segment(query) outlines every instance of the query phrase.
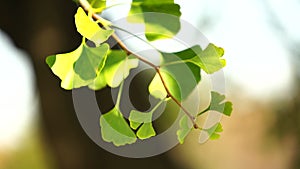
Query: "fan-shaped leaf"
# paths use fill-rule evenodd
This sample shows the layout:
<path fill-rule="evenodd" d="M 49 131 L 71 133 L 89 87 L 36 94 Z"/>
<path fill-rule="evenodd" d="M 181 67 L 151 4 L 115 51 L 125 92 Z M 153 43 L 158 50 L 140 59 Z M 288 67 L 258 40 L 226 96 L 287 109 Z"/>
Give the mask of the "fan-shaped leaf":
<path fill-rule="evenodd" d="M 111 142 L 115 145 L 117 146 L 121 146 L 127 144 L 131 144 L 135 142 L 136 142 L 136 138 L 135 134 L 131 129 L 124 118 L 122 114 L 119 109 L 115 107 L 115 108 L 100 117 L 100 120 L 101 132 L 103 140 L 107 142 Z"/>

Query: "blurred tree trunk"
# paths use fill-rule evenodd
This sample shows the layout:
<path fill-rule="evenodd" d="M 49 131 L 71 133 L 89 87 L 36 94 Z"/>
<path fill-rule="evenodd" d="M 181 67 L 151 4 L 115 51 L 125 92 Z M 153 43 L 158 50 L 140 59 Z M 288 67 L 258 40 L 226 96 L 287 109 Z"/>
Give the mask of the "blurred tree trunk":
<path fill-rule="evenodd" d="M 114 169 L 118 167 L 136 169 L 142 168 L 145 169 L 151 168 L 160 169 L 175 169 L 179 167 L 171 162 L 166 154 L 146 159 L 129 159 L 113 155 L 103 150 L 90 140 L 81 127 L 78 121 L 74 110 L 70 91 L 65 91 L 60 88 L 60 81 L 52 73 L 45 63 L 46 56 L 56 53 L 61 53 L 70 51 L 76 48 L 80 43 L 81 39 L 77 33 L 75 28 L 73 16 L 77 9 L 76 4 L 69 0 L 43 0 L 39 1 L 33 0 L 23 1 L 11 0 L 1 1 L 0 10 L 0 28 L 7 32 L 14 41 L 17 46 L 27 51 L 30 55 L 34 65 L 37 86 L 39 91 L 42 111 L 41 112 L 41 122 L 44 139 L 49 147 L 49 151 L 54 155 L 56 166 L 60 169 L 86 169 L 97 168 Z"/>

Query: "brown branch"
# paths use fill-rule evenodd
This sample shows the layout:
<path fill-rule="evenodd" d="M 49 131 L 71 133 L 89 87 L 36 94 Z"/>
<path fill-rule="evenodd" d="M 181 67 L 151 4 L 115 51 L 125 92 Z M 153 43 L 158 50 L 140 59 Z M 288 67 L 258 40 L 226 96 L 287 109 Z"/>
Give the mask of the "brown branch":
<path fill-rule="evenodd" d="M 182 105 L 171 93 L 167 86 L 165 81 L 162 76 L 160 69 L 160 67 L 155 65 L 146 59 L 134 53 L 127 48 L 127 47 L 118 36 L 114 33 L 113 32 L 112 36 L 116 41 L 121 48 L 129 55 L 133 55 L 141 61 L 154 68 L 159 76 L 164 87 L 167 93 L 168 97 L 170 97 L 184 112 L 192 122 L 195 129 L 199 129 L 199 127 L 196 123 L 195 121 L 195 117 L 190 114 Z M 90 12 L 90 11 L 92 8 L 87 0 L 79 0 L 79 2 L 82 7 L 85 11 Z M 93 19 L 98 20 L 105 20 L 94 12 L 92 14 Z"/>
<path fill-rule="evenodd" d="M 192 122 L 193 123 L 193 127 L 196 129 L 200 128 L 199 127 L 196 123 L 195 121 L 195 117 L 194 117 L 184 108 L 180 102 L 181 101 L 179 101 L 172 95 L 167 86 L 164 79 L 163 79 L 160 69 L 156 69 L 157 72 L 159 76 L 166 91 L 168 96 L 180 107 Z"/>

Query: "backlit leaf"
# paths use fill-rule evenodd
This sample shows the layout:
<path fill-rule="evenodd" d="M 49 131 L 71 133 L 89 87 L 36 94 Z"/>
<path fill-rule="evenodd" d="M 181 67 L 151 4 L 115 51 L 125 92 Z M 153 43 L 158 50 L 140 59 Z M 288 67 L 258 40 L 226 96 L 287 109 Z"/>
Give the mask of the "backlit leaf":
<path fill-rule="evenodd" d="M 192 125 L 188 123 L 190 123 L 190 122 L 187 116 L 185 114 L 180 120 L 180 128 L 177 132 L 176 135 L 177 133 L 177 139 L 179 140 L 180 144 L 183 144 L 186 137 L 188 135 L 192 128 Z"/>
<path fill-rule="evenodd" d="M 218 123 L 216 124 L 211 127 L 207 129 L 202 129 L 205 131 L 209 134 L 211 140 L 219 139 L 220 138 L 220 134 L 219 133 L 223 132 L 223 128 L 221 124 L 222 123 Z"/>
<path fill-rule="evenodd" d="M 92 7 L 92 8 L 99 9 L 104 9 L 106 6 L 106 0 L 87 0 L 90 4 Z"/>
<path fill-rule="evenodd" d="M 109 50 L 109 46 L 108 44 L 104 44 L 100 46 L 95 48 L 91 48 L 84 45 L 80 56 L 76 62 L 76 63 L 74 66 L 74 70 L 82 79 L 87 80 L 95 79 L 97 75 L 98 72 L 101 71 L 104 65 L 107 54 Z"/>
<path fill-rule="evenodd" d="M 218 47 L 211 43 L 203 50 L 202 50 L 200 46 L 194 46 L 192 49 L 194 53 L 195 51 L 196 56 L 193 57 L 188 59 L 187 61 L 192 63 L 198 66 L 206 72 L 206 73 L 211 74 L 219 70 L 225 66 L 226 64 L 226 63 L 225 59 L 222 59 L 223 54 L 224 56 L 224 51 L 222 48 Z"/>
<path fill-rule="evenodd" d="M 206 110 L 206 111 L 210 110 L 214 110 L 228 116 L 232 115 L 231 114 L 233 109 L 232 108 L 232 103 L 228 101 L 225 102 L 224 99 L 225 101 L 225 96 L 213 91 L 211 93 L 211 101 L 209 106 Z"/>
<path fill-rule="evenodd" d="M 213 73 L 219 70 L 225 66 L 225 60 L 220 58 L 222 57 L 224 52 L 222 48 L 217 47 L 213 44 L 209 44 L 203 51 L 199 45 L 194 46 L 190 48 L 179 52 L 173 53 L 167 53 L 161 52 L 162 59 L 161 62 L 161 68 L 162 76 L 164 76 L 166 86 L 167 86 L 170 92 L 176 99 L 180 101 L 185 99 L 194 89 L 201 79 L 200 73 L 201 69 L 208 73 Z M 167 93 L 157 73 L 149 87 L 149 91 L 154 97 L 159 98 L 164 97 Z"/>
<path fill-rule="evenodd" d="M 136 68 L 138 65 L 139 60 L 133 56 L 127 56 L 125 52 L 121 50 L 112 50 L 108 55 L 103 72 L 105 79 L 108 85 L 113 88 L 119 86 L 123 80 L 127 78 L 129 74 L 131 69 Z"/>
<path fill-rule="evenodd" d="M 180 101 L 186 99 L 189 95 L 194 89 L 201 80 L 200 67 L 192 63 L 185 62 L 186 57 L 193 57 L 195 53 L 191 52 L 191 48 L 183 51 L 175 53 L 162 53 L 162 57 L 161 66 L 160 71 L 161 69 L 161 74 L 170 92 L 176 99 Z M 166 91 L 160 78 L 158 74 L 156 74 L 149 87 L 149 91 L 154 97 L 158 98 L 166 95 Z"/>
<path fill-rule="evenodd" d="M 116 107 L 112 109 L 112 110 L 105 114 L 100 117 L 100 120 L 101 132 L 103 140 L 107 142 L 112 142 L 114 145 L 119 146 L 135 143 L 136 142 L 136 138 L 135 134 L 129 126 L 123 116 L 121 112 Z"/>
<path fill-rule="evenodd" d="M 92 41 L 97 45 L 101 44 L 102 43 L 108 39 L 112 34 L 115 31 L 111 30 L 105 30 L 99 27 L 99 26 L 96 22 L 92 20 L 92 18 L 87 16 L 83 9 L 80 7 L 79 7 L 76 14 L 75 15 L 75 22 L 77 29 L 78 32 L 84 37 Z"/>
<path fill-rule="evenodd" d="M 58 76 L 61 80 L 61 87 L 67 90 L 71 90 L 71 89 L 89 85 L 96 77 L 97 72 L 101 71 L 106 57 L 107 52 L 109 48 L 107 44 L 104 44 L 100 46 L 95 48 L 91 48 L 87 46 L 83 43 L 75 50 L 69 53 L 53 55 L 48 57 L 46 60 L 47 63 L 51 68 L 54 74 Z"/>
<path fill-rule="evenodd" d="M 137 134 L 138 138 L 142 139 L 146 139 L 156 135 L 156 133 L 152 125 L 152 117 L 153 113 L 151 112 L 149 112 L 145 113 L 134 110 L 133 109 L 130 113 L 129 119 L 131 128 L 135 129 L 135 130 L 139 127 L 140 127 L 137 132 Z"/>
<path fill-rule="evenodd" d="M 163 38 L 170 38 L 174 36 L 180 29 L 180 18 L 181 14 L 179 5 L 174 3 L 174 0 L 133 0 L 132 2 L 130 11 L 128 17 L 128 21 L 136 23 L 145 23 L 145 29 L 147 39 L 151 41 Z"/>

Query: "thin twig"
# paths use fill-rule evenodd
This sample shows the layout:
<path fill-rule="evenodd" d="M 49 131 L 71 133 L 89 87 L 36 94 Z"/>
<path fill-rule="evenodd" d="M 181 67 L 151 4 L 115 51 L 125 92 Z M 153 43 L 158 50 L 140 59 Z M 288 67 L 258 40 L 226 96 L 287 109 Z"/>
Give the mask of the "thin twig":
<path fill-rule="evenodd" d="M 121 48 L 129 55 L 133 55 L 141 61 L 145 63 L 154 68 L 159 76 L 164 87 L 167 93 L 168 97 L 170 97 L 184 112 L 192 122 L 195 129 L 199 129 L 199 127 L 196 123 L 195 121 L 195 117 L 190 114 L 174 96 L 173 96 L 168 88 L 164 79 L 162 76 L 160 69 L 160 66 L 157 66 L 152 63 L 146 59 L 134 53 L 127 48 L 127 47 L 118 36 L 115 33 L 111 35 L 116 41 Z M 90 11 L 92 8 L 87 0 L 79 0 L 79 2 L 82 7 L 85 11 L 90 12 Z M 104 20 L 103 18 L 96 14 L 97 13 L 92 12 L 92 15 L 93 19 L 98 20 Z"/>
<path fill-rule="evenodd" d="M 165 81 L 162 76 L 160 69 L 158 69 L 156 70 L 159 76 L 166 91 L 168 96 L 180 107 L 192 122 L 195 129 L 197 129 L 200 127 L 196 124 L 195 119 L 182 105 L 171 93 L 168 88 L 165 82 Z"/>

